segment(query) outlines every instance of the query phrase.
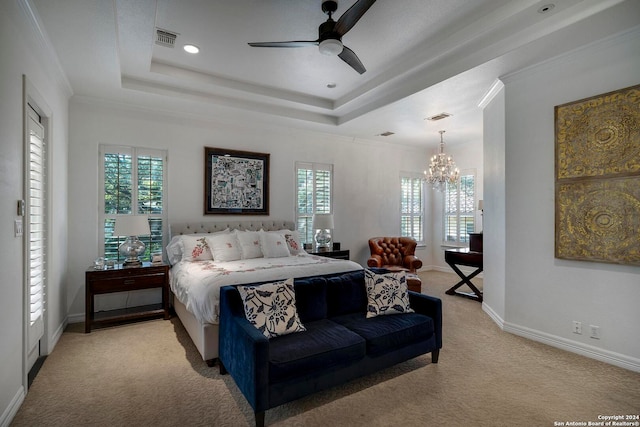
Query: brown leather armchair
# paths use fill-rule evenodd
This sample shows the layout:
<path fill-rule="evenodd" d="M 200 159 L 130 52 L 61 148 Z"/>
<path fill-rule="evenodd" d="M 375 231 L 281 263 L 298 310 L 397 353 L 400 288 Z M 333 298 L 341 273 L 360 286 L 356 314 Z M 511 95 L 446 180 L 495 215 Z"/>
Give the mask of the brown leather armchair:
<path fill-rule="evenodd" d="M 422 261 L 415 256 L 415 250 L 417 243 L 414 239 L 407 237 L 375 237 L 368 240 L 371 256 L 366 263 L 370 267 L 385 268 L 393 271 L 404 270 L 409 272 L 415 274 L 417 269 L 422 268 Z"/>

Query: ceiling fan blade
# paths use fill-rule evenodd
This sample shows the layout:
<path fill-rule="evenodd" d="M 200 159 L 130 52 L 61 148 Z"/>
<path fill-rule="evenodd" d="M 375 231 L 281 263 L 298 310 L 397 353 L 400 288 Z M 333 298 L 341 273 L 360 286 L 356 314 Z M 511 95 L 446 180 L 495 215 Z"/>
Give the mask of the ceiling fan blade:
<path fill-rule="evenodd" d="M 270 42 L 253 42 L 247 43 L 253 47 L 267 47 L 288 48 L 293 48 L 313 46 L 317 46 L 319 43 L 318 39 L 314 41 L 292 41 Z"/>
<path fill-rule="evenodd" d="M 366 70 L 364 66 L 357 56 L 352 50 L 345 46 L 343 46 L 343 50 L 338 56 L 345 62 L 358 72 L 359 74 L 363 74 Z"/>
<path fill-rule="evenodd" d="M 359 0 L 349 8 L 338 20 L 335 26 L 335 31 L 341 36 L 347 33 L 358 21 L 370 7 L 374 4 L 376 0 Z"/>

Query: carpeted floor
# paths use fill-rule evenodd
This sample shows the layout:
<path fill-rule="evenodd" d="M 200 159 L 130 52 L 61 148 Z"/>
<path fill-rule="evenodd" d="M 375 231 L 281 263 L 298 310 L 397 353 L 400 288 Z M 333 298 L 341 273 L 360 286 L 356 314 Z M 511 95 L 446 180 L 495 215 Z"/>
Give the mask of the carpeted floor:
<path fill-rule="evenodd" d="M 430 355 L 422 356 L 372 375 L 267 411 L 266 425 L 278 426 L 554 426 L 569 422 L 597 422 L 599 415 L 630 415 L 640 413 L 640 374 L 559 350 L 503 332 L 482 311 L 480 303 L 465 298 L 444 295 L 444 291 L 458 280 L 454 273 L 427 272 L 419 274 L 423 281 L 423 292 L 443 299 L 443 346 L 438 364 L 430 364 Z M 169 321 L 157 320 L 97 330 L 85 335 L 81 324 L 70 325 L 43 366 L 11 426 L 252 426 L 254 422 L 252 411 L 230 376 L 220 376 L 217 369 L 205 366 L 177 317 Z"/>

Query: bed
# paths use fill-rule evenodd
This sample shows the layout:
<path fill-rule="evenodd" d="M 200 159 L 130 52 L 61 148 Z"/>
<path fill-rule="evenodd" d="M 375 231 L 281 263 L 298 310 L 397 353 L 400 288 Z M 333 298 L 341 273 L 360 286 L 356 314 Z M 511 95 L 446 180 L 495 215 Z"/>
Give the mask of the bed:
<path fill-rule="evenodd" d="M 355 262 L 311 255 L 303 251 L 293 221 L 249 220 L 245 221 L 219 221 L 170 224 L 170 242 L 166 249 L 167 258 L 171 264 L 170 283 L 174 310 L 203 358 L 209 365 L 213 365 L 218 356 L 218 316 L 219 290 L 222 286 L 252 283 L 264 281 L 332 274 L 358 270 L 363 267 Z"/>

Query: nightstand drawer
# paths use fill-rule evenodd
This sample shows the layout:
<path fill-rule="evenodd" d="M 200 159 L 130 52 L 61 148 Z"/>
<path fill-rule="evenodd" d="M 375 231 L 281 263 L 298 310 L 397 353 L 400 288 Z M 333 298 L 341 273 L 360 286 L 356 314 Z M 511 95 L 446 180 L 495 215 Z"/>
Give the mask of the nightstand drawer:
<path fill-rule="evenodd" d="M 115 292 L 162 287 L 165 281 L 165 274 L 161 273 L 148 275 L 133 275 L 126 277 L 107 279 L 99 279 L 95 280 L 90 283 L 91 289 L 94 294 Z"/>

